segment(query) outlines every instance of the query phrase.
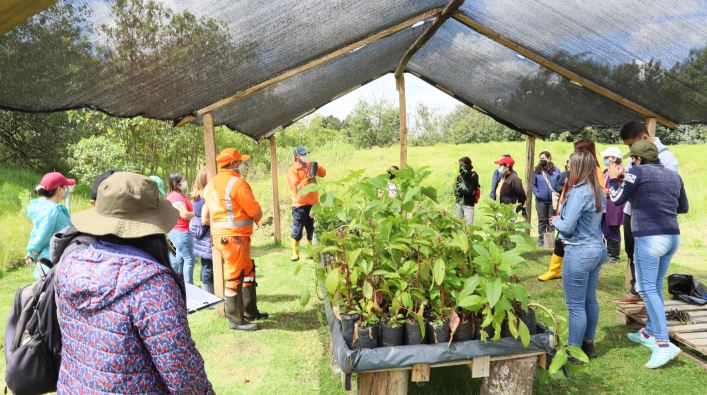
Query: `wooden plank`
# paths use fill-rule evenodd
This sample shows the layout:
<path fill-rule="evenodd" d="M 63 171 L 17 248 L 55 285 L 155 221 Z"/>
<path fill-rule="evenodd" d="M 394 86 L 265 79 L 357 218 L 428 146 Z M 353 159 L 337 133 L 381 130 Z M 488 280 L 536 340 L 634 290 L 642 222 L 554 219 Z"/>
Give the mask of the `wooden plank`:
<path fill-rule="evenodd" d="M 707 356 L 707 348 L 695 349 L 691 349 L 685 346 L 681 347 L 682 351 L 683 351 L 681 355 L 691 360 L 704 369 L 707 370 L 707 363 L 704 359 L 699 356 L 700 352 L 703 356 Z"/>
<path fill-rule="evenodd" d="M 685 333 L 682 333 L 676 334 L 675 338 L 681 341 L 686 340 L 707 339 L 707 331 L 703 332 Z"/>
<path fill-rule="evenodd" d="M 491 364 L 490 356 L 481 356 L 473 359 L 472 362 L 472 378 L 477 378 L 488 377 L 490 372 L 490 362 Z"/>
<path fill-rule="evenodd" d="M 430 26 L 429 25 L 419 38 L 410 46 L 401 59 L 394 73 L 397 78 L 403 74 L 408 63 L 411 58 L 435 33 L 458 8 L 465 0 L 451 0 L 444 8 Z"/>
<path fill-rule="evenodd" d="M 653 117 L 648 117 L 650 118 L 646 118 L 645 125 L 648 132 L 651 137 L 655 137 L 656 126 L 657 120 Z"/>
<path fill-rule="evenodd" d="M 491 365 L 491 370 L 489 375 L 483 379 L 480 391 L 480 395 L 528 395 L 532 394 L 535 369 L 537 361 L 536 357 L 528 357 L 526 358 L 493 362 Z"/>
<path fill-rule="evenodd" d="M 174 125 L 174 127 L 180 127 L 188 123 L 197 119 L 197 117 L 193 115 L 186 115 L 177 121 Z"/>
<path fill-rule="evenodd" d="M 693 311 L 689 312 L 690 316 L 694 318 L 695 317 L 707 317 L 707 310 L 700 310 L 696 311 Z"/>
<path fill-rule="evenodd" d="M 236 101 L 273 85 L 277 83 L 302 73 L 315 67 L 345 55 L 354 50 L 377 41 L 409 27 L 418 22 L 426 20 L 439 14 L 443 8 L 435 8 L 414 16 L 400 23 L 377 32 L 365 38 L 349 44 L 331 52 L 321 57 L 296 67 L 287 70 L 269 79 L 235 93 L 235 94 L 220 100 L 197 111 L 195 115 L 200 116 L 207 113 L 212 112 Z"/>
<path fill-rule="evenodd" d="M 613 91 L 590 80 L 536 53 L 514 41 L 503 36 L 473 19 L 464 13 L 456 12 L 454 18 L 472 29 L 494 41 L 555 72 L 570 80 L 580 84 L 584 87 L 621 105 L 647 118 L 655 118 L 660 124 L 672 129 L 678 128 L 677 124 L 643 106 L 628 99 Z"/>
<path fill-rule="evenodd" d="M 533 171 L 534 173 L 535 146 L 536 138 L 528 133 L 526 136 L 526 155 L 525 160 L 526 164 L 525 175 L 525 191 L 527 198 L 525 204 L 525 208 L 527 215 L 527 220 L 530 225 L 532 218 L 532 203 L 533 199 L 532 186 L 534 176 Z M 526 233 L 530 234 L 530 227 L 526 228 Z"/>
<path fill-rule="evenodd" d="M 546 370 L 549 368 L 547 355 L 546 353 L 541 354 L 543 355 L 538 355 L 537 358 L 537 362 L 539 367 L 545 370 Z"/>
<path fill-rule="evenodd" d="M 675 333 L 692 332 L 700 332 L 707 331 L 707 324 L 696 324 L 694 325 L 681 325 L 669 327 L 668 326 L 668 330 L 671 335 Z"/>
<path fill-rule="evenodd" d="M 203 115 L 205 158 L 209 181 L 216 176 L 217 172 L 216 156 L 215 137 L 213 118 L 211 112 Z M 216 296 L 224 297 L 224 286 L 223 261 L 219 251 L 212 247 L 212 252 L 214 284 L 214 292 Z M 224 317 L 224 304 L 220 304 L 216 306 L 216 314 Z"/>
<path fill-rule="evenodd" d="M 0 3 L 0 37 L 18 25 L 23 23 L 33 15 L 40 12 L 54 4 L 56 0 L 2 0 Z"/>
<path fill-rule="evenodd" d="M 707 338 L 703 338 L 701 339 L 681 340 L 681 342 L 694 348 L 698 348 L 707 347 Z"/>
<path fill-rule="evenodd" d="M 403 395 L 407 394 L 409 372 L 406 370 L 401 370 L 397 371 L 385 371 L 372 373 L 368 372 L 358 373 L 357 382 L 358 395 L 376 395 L 380 394 Z"/>
<path fill-rule="evenodd" d="M 412 366 L 411 379 L 412 382 L 428 382 L 430 378 L 430 365 L 426 364 L 417 364 Z"/>
<path fill-rule="evenodd" d="M 282 241 L 281 236 L 281 226 L 280 207 L 279 194 L 278 171 L 277 151 L 276 144 L 276 139 L 274 135 L 268 137 L 270 148 L 271 170 L 271 178 L 273 202 L 273 220 L 274 240 L 277 245 L 280 245 Z"/>
<path fill-rule="evenodd" d="M 402 169 L 406 166 L 407 160 L 407 153 L 408 143 L 407 138 L 408 134 L 407 125 L 406 100 L 405 91 L 405 85 L 404 74 L 396 76 L 396 85 L 399 95 L 399 105 L 400 127 L 400 169 Z"/>
<path fill-rule="evenodd" d="M 616 321 L 620 324 L 624 325 L 628 325 L 634 322 L 635 322 L 631 317 L 619 310 L 617 310 L 616 313 Z"/>

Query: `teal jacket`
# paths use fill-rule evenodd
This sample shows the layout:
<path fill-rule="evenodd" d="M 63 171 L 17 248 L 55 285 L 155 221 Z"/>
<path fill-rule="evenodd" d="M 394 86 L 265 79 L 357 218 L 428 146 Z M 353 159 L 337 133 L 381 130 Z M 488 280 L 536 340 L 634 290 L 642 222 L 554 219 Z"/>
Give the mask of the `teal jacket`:
<path fill-rule="evenodd" d="M 58 204 L 44 197 L 40 197 L 32 200 L 27 209 L 28 216 L 33 222 L 33 228 L 31 232 L 27 246 L 27 255 L 33 258 L 36 251 L 40 254 L 36 257 L 51 260 L 49 250 L 50 240 L 53 235 L 71 224 L 70 215 L 68 209 L 62 204 Z"/>

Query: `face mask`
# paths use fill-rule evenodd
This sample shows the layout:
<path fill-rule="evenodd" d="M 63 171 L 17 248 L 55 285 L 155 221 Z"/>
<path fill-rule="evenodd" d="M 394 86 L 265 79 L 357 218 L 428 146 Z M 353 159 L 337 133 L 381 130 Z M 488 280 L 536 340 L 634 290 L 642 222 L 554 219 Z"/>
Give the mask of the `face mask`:
<path fill-rule="evenodd" d="M 239 174 L 243 174 L 244 173 L 246 168 L 244 163 L 240 163 L 236 170 Z"/>
<path fill-rule="evenodd" d="M 64 199 L 68 199 L 73 188 L 72 189 L 69 185 L 67 188 L 66 186 L 63 196 Z"/>
<path fill-rule="evenodd" d="M 309 163 L 309 158 L 305 155 L 301 155 L 300 158 L 301 162 L 305 164 Z"/>
<path fill-rule="evenodd" d="M 604 164 L 607 166 L 611 165 L 610 164 L 610 160 L 608 159 L 604 159 Z"/>
<path fill-rule="evenodd" d="M 459 168 L 459 172 L 461 173 L 465 173 L 468 172 L 468 168 L 465 166 L 460 166 Z"/>
<path fill-rule="evenodd" d="M 179 186 L 180 186 L 180 188 L 183 192 L 187 190 L 188 185 L 186 180 L 182 180 Z"/>
<path fill-rule="evenodd" d="M 502 174 L 505 171 L 504 166 L 502 166 L 502 165 L 498 167 L 497 171 Z"/>
<path fill-rule="evenodd" d="M 544 167 L 545 166 L 546 166 L 548 162 L 547 160 L 543 160 L 541 159 L 539 163 L 540 165 Z"/>

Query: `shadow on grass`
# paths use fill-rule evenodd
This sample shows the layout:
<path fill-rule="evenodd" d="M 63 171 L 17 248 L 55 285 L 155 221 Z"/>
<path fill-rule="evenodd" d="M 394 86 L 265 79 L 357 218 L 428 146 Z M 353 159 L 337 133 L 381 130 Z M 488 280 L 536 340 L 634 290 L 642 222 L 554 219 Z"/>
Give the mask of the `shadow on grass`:
<path fill-rule="evenodd" d="M 269 319 L 258 323 L 261 329 L 272 329 L 299 332 L 315 330 L 322 327 L 317 314 L 317 310 L 310 309 L 305 311 L 276 313 L 272 314 Z"/>

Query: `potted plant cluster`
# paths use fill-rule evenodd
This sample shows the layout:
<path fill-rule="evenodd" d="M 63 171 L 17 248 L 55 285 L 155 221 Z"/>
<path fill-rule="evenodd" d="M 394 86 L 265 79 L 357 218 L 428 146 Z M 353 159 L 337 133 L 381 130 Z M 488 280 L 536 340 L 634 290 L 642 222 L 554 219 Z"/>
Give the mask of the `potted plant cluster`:
<path fill-rule="evenodd" d="M 490 203 L 482 209 L 490 221 L 483 228 L 466 225 L 443 207 L 438 200 L 436 189 L 423 184 L 430 174 L 429 170 L 407 167 L 397 172 L 392 187 L 387 174 L 364 178 L 362 171 L 354 171 L 340 182 L 309 186 L 299 193 L 308 193 L 312 188 L 320 191 L 320 203 L 312 209 L 319 221 L 318 244 L 312 252 L 326 257 L 317 273 L 318 280 L 325 284 L 327 294 L 341 321 L 342 331 L 349 346 L 353 348 L 367 348 L 413 344 L 434 344 L 475 339 L 496 340 L 503 336 L 519 337 L 526 346 L 535 328 L 534 312 L 528 309 L 528 297 L 526 291 L 514 278 L 517 268 L 526 263 L 520 253 L 531 244 L 523 229 L 528 225 L 519 221 L 513 206 Z"/>

